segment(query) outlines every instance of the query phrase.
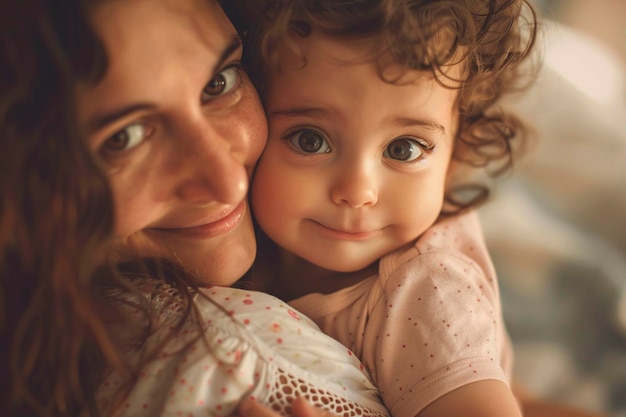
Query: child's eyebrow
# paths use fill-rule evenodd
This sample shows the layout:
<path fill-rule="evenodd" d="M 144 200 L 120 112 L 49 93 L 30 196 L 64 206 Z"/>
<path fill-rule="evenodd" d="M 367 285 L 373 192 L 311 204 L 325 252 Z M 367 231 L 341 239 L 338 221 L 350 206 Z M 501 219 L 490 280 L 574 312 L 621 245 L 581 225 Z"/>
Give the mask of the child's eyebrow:
<path fill-rule="evenodd" d="M 396 123 L 400 125 L 408 127 L 413 126 L 420 126 L 444 135 L 445 135 L 446 131 L 445 127 L 440 123 L 432 119 L 412 118 L 401 117 L 401 118 L 396 119 Z"/>
<path fill-rule="evenodd" d="M 270 115 L 284 117 L 296 117 L 300 116 L 317 117 L 326 116 L 331 113 L 329 110 L 322 107 L 294 107 L 286 109 L 278 109 L 270 111 Z M 406 127 L 417 126 L 423 127 L 445 136 L 446 133 L 446 128 L 440 123 L 435 120 L 427 118 L 399 117 L 392 122 L 394 124 Z"/>
<path fill-rule="evenodd" d="M 275 116 L 294 117 L 302 116 L 317 117 L 328 115 L 330 111 L 324 108 L 318 107 L 295 107 L 293 108 L 271 110 L 270 114 Z"/>
<path fill-rule="evenodd" d="M 419 126 L 440 134 L 445 135 L 446 131 L 445 127 L 440 123 L 432 119 L 426 118 L 401 117 L 393 119 L 392 123 L 404 127 Z M 293 107 L 295 108 L 271 110 L 270 115 L 284 117 L 297 117 L 301 116 L 316 117 L 321 117 L 326 116 L 331 113 L 328 109 L 317 107 Z"/>

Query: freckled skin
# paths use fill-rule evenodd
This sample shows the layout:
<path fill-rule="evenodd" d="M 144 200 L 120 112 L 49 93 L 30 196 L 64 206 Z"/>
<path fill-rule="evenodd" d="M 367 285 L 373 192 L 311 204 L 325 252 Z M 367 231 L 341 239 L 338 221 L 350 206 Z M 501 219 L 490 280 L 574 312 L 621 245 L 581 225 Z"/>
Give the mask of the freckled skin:
<path fill-rule="evenodd" d="M 122 259 L 132 254 L 159 256 L 181 261 L 187 269 L 201 274 L 205 284 L 230 285 L 249 268 L 257 252 L 250 212 L 246 202 L 249 178 L 267 138 L 266 120 L 255 90 L 243 72 L 236 67 L 241 55 L 236 32 L 216 2 L 184 0 L 137 0 L 130 2 L 103 2 L 96 7 L 92 16 L 94 24 L 106 47 L 110 64 L 103 79 L 96 86 L 81 86 L 77 92 L 81 122 L 93 149 L 103 158 L 103 165 L 109 176 L 116 206 L 116 256 Z M 120 132 L 145 135 L 125 149 L 114 149 L 111 145 Z M 91 123 L 103 115 L 116 115 L 97 127 Z M 215 80 L 224 81 L 224 94 L 210 83 Z M 140 126 L 140 130 L 130 130 L 129 126 Z"/>

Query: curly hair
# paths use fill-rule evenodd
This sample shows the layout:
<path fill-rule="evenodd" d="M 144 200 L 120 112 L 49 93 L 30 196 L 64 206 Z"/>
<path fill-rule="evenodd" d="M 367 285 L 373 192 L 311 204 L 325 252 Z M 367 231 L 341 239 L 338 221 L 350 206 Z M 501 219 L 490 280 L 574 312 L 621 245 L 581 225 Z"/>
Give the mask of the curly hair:
<path fill-rule="evenodd" d="M 294 32 L 306 38 L 313 29 L 340 41 L 374 39 L 382 45 L 385 54 L 392 57 L 392 62 L 410 70 L 429 71 L 442 86 L 459 89 L 456 102 L 459 118 L 453 158 L 473 168 L 485 168 L 490 175 L 497 176 L 509 170 L 513 162 L 514 140 L 521 145 L 528 134 L 524 124 L 514 115 L 499 108 L 498 104 L 503 95 L 523 89 L 533 78 L 535 72 L 531 66 L 522 65 L 529 57 L 537 38 L 537 14 L 527 0 L 245 0 L 239 7 L 247 13 L 250 29 L 247 38 L 253 47 L 248 49 L 250 72 L 259 89 L 263 93 L 263 70 L 277 64 L 279 45 L 290 45 L 288 38 Z M 487 185 L 466 183 L 458 185 L 447 191 L 446 200 L 456 212 L 473 207 L 485 200 L 488 195 Z M 459 79 L 454 79 L 446 69 L 460 64 L 462 71 Z M 397 80 L 384 78 L 384 60 L 379 59 L 379 76 L 391 84 Z"/>

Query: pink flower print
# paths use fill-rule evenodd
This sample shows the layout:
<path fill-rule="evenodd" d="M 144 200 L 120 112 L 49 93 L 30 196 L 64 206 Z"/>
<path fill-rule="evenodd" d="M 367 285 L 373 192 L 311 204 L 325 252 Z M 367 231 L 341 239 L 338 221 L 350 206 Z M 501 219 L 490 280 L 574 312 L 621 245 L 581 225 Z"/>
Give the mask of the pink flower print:
<path fill-rule="evenodd" d="M 300 320 L 300 318 L 297 312 L 291 309 L 289 309 L 288 312 L 288 314 L 292 317 L 297 320 Z"/>
<path fill-rule="evenodd" d="M 278 333 L 282 331 L 282 327 L 277 323 L 275 322 L 270 325 L 270 331 L 275 332 L 273 333 Z"/>

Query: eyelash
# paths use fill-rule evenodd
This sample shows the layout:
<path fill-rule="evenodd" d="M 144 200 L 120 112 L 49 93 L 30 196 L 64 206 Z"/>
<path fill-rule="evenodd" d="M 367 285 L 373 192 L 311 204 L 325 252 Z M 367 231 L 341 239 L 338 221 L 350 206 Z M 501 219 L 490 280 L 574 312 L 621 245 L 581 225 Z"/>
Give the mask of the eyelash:
<path fill-rule="evenodd" d="M 319 155 L 332 152 L 332 148 L 329 140 L 325 134 L 318 129 L 304 126 L 305 127 L 298 127 L 288 131 L 280 137 L 285 141 L 298 153 L 307 156 Z M 391 160 L 401 163 L 418 163 L 423 159 L 424 155 L 431 153 L 435 149 L 435 145 L 423 139 L 410 136 L 399 136 L 390 141 L 383 152 L 383 156 Z M 389 146 L 399 141 L 404 141 L 408 143 L 416 143 L 422 153 L 413 159 L 408 159 L 404 160 L 391 157 L 389 151 Z M 312 152 L 308 152 L 302 149 L 302 144 L 297 144 L 293 141 L 299 139 L 303 133 L 312 133 L 317 135 L 323 140 L 323 144 L 319 146 L 323 151 L 316 150 Z"/>
<path fill-rule="evenodd" d="M 317 129 L 310 127 L 299 127 L 291 130 L 282 135 L 281 139 L 285 141 L 297 152 L 304 155 L 315 155 L 332 152 L 332 149 L 326 135 L 322 132 Z M 300 146 L 295 144 L 292 140 L 297 138 L 304 133 L 314 133 L 322 138 L 327 148 L 325 151 L 320 153 L 316 152 L 307 152 L 303 150 Z"/>
<path fill-rule="evenodd" d="M 221 70 L 206 84 L 201 93 L 200 99 L 202 104 L 204 105 L 210 102 L 218 99 L 222 97 L 226 97 L 237 91 L 242 84 L 243 78 L 245 75 L 245 71 L 241 63 L 235 62 Z M 236 79 L 230 87 L 226 86 L 225 90 L 221 91 L 217 94 L 210 94 L 206 92 L 210 85 L 221 76 L 230 70 L 235 70 L 234 75 Z"/>
<path fill-rule="evenodd" d="M 143 144 L 154 132 L 154 127 L 149 124 L 146 120 L 139 119 L 126 125 L 107 138 L 100 147 L 100 154 L 107 159 L 118 157 L 124 155 Z M 112 141 L 125 134 L 126 136 L 126 142 L 121 149 Z M 132 143 L 134 139 L 130 136 L 137 133 L 141 134 L 141 138 Z M 107 145 L 113 145 L 113 149 L 107 147 Z M 128 147 L 129 143 L 133 146 Z M 136 129 L 140 129 L 139 133 Z"/>
<path fill-rule="evenodd" d="M 383 156 L 400 163 L 404 163 L 408 164 L 417 163 L 421 162 L 426 155 L 432 152 L 436 145 L 429 143 L 423 139 L 410 136 L 399 136 L 390 141 L 384 149 Z M 412 148 L 414 142 L 419 149 L 421 153 L 413 159 L 409 159 L 411 156 L 405 159 L 392 158 L 390 153 L 392 145 L 401 142 L 408 143 Z"/>
<path fill-rule="evenodd" d="M 144 143 L 144 141 L 152 135 L 154 128 L 143 121 L 133 121 L 115 132 L 106 139 L 99 149 L 102 156 L 108 159 L 114 157 L 121 156 Z M 201 104 L 205 105 L 222 97 L 226 97 L 238 90 L 242 83 L 242 77 L 246 75 L 240 62 L 236 62 L 228 66 L 223 69 L 205 85 L 201 93 Z M 135 128 L 139 128 L 143 129 L 143 136 L 137 143 L 130 147 L 125 147 L 118 149 L 107 149 L 107 145 L 112 140 L 125 133 L 128 135 Z M 220 91 L 219 93 L 214 95 L 206 93 L 206 88 L 221 75 L 228 72 L 230 70 L 234 70 L 236 79 L 232 82 L 232 86 L 226 86 L 224 91 Z M 202 97 L 205 93 L 208 97 Z"/>

